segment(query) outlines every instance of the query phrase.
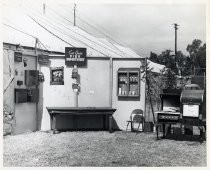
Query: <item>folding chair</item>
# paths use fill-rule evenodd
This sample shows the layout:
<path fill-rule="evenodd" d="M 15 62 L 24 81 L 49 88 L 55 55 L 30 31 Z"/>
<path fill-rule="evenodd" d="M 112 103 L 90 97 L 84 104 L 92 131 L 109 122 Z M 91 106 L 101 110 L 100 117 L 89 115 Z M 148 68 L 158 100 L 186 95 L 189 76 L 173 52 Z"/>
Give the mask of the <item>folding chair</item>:
<path fill-rule="evenodd" d="M 144 131 L 144 120 L 143 111 L 140 109 L 136 109 L 134 110 L 133 110 L 130 116 L 130 120 L 127 121 L 127 125 L 126 130 L 126 132 L 130 123 L 131 127 L 131 131 L 134 132 L 132 131 L 137 131 L 138 133 L 139 129 L 141 123 L 142 125 L 142 131 Z M 134 128 L 134 124 L 138 124 L 138 128 L 136 129 Z"/>

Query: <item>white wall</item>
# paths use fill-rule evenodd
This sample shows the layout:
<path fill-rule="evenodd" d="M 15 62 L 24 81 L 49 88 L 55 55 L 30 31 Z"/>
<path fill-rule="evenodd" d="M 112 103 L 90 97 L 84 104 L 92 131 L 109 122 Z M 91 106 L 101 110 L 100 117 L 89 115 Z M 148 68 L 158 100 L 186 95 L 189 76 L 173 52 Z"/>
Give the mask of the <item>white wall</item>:
<path fill-rule="evenodd" d="M 73 79 L 71 78 L 72 72 L 72 67 L 66 67 L 64 58 L 52 58 L 50 66 L 42 66 L 40 71 L 44 74 L 45 80 L 42 84 L 42 89 L 39 90 L 43 93 L 41 97 L 43 101 L 43 111 L 40 119 L 41 123 L 41 130 L 50 130 L 50 119 L 49 114 L 46 107 L 74 107 L 74 93 L 72 87 Z M 87 68 L 78 68 L 78 73 L 80 74 L 80 78 L 81 90 L 78 97 L 78 107 L 109 107 L 109 60 L 99 60 L 87 59 Z M 64 68 L 64 85 L 50 85 L 50 67 L 61 67 L 62 65 Z M 63 120 L 58 121 L 58 127 L 65 128 L 71 128 L 72 122 L 71 118 L 66 121 L 66 117 L 65 119 L 59 118 Z M 101 124 L 101 118 L 98 119 L 98 124 Z M 97 127 L 97 120 L 96 125 Z"/>
<path fill-rule="evenodd" d="M 43 92 L 43 111 L 41 121 L 41 130 L 50 130 L 50 119 L 49 114 L 46 109 L 46 107 L 53 107 L 57 106 L 62 107 L 70 107 L 74 106 L 74 94 L 72 88 L 73 79 L 71 77 L 72 71 L 72 67 L 66 67 L 64 58 L 51 58 L 51 66 L 41 66 L 41 70 L 44 74 L 45 80 L 42 85 L 44 88 L 39 90 Z M 81 85 L 81 91 L 78 97 L 78 107 L 109 107 L 110 83 L 110 73 L 109 60 L 88 59 L 86 68 L 79 68 L 80 79 Z M 135 109 L 140 109 L 144 110 L 145 96 L 145 84 L 142 82 L 140 82 L 140 98 L 135 101 L 131 100 L 123 101 L 118 99 L 116 89 L 117 91 L 117 70 L 120 68 L 140 68 L 141 62 L 138 60 L 133 61 L 125 60 L 126 61 L 118 60 L 113 60 L 113 80 L 112 103 L 112 107 L 117 109 L 113 116 L 116 122 L 118 128 L 125 130 L 126 128 L 126 120 L 129 120 L 130 113 Z M 64 65 L 64 85 L 50 85 L 50 68 L 51 67 L 60 67 Z M 58 127 L 71 128 L 73 123 L 71 118 L 67 120 L 67 119 L 58 120 Z M 101 119 L 96 117 L 96 121 L 92 125 L 100 127 L 102 123 Z M 90 118 L 92 122 L 93 118 Z"/>

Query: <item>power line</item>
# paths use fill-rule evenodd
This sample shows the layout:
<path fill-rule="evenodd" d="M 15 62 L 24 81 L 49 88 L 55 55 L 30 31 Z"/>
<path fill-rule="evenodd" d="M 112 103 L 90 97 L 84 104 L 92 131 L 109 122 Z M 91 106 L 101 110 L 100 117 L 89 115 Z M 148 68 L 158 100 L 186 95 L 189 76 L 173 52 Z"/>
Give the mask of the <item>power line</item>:
<path fill-rule="evenodd" d="M 79 35 L 84 38 L 102 47 L 107 50 L 111 51 L 116 54 L 122 56 L 120 57 L 125 57 L 123 56 L 122 55 L 117 53 L 114 51 L 110 49 L 107 49 L 107 48 L 103 46 L 88 38 L 78 33 L 67 27 L 61 23 L 60 23 L 56 21 L 54 21 L 60 25 L 63 25 L 64 27 L 72 32 L 74 32 L 74 33 Z M 97 50 L 84 43 L 83 41 L 79 40 L 78 39 L 71 36 L 67 34 L 64 35 L 66 35 L 72 38 L 77 41 L 78 41 L 83 44 L 84 44 L 97 51 Z M 50 26 L 51 27 L 54 29 L 55 29 L 63 34 L 64 34 L 64 33 L 59 30 L 55 28 L 55 24 L 54 27 Z M 48 23 L 50 21 L 48 20 L 47 19 L 42 17 L 46 22 L 46 19 Z M 110 47 L 103 43 L 105 45 L 109 48 L 110 48 Z M 51 25 L 53 25 L 52 22 Z M 40 13 L 39 16 L 40 18 Z"/>
<path fill-rule="evenodd" d="M 106 46 L 101 45 L 102 44 L 99 44 L 96 42 L 92 40 L 81 34 L 80 34 L 77 32 L 73 30 L 68 27 L 67 27 L 61 23 L 60 23 L 56 21 L 53 21 L 59 24 L 60 25 L 61 25 L 72 32 L 78 35 L 79 35 L 84 38 L 100 46 L 104 48 L 104 49 L 109 50 L 118 55 L 121 55 L 110 49 L 107 49 L 106 47 L 105 46 L 109 47 L 107 48 L 111 48 L 110 47 L 103 43 L 105 45 Z M 43 20 L 44 20 L 51 24 L 52 25 L 56 26 L 54 24 L 50 23 L 48 19 L 47 18 L 43 18 L 42 16 Z M 71 38 L 75 39 L 74 38 L 74 37 L 71 36 Z M 57 30 L 56 28 L 56 30 L 60 32 L 60 30 Z M 40 17 L 40 16 L 41 15 L 37 16 Z M 53 28 L 55 29 L 54 26 Z"/>
<path fill-rule="evenodd" d="M 76 47 L 74 46 L 61 38 L 53 33 L 41 24 L 32 17 L 29 15 L 28 16 L 39 25 L 50 33 L 58 38 L 64 42 L 72 46 L 72 47 Z M 104 56 L 108 56 L 107 55 L 94 48 L 83 42 L 79 40 L 75 40 L 78 41 L 79 41 L 83 44 L 98 52 L 104 55 Z M 71 36 L 67 35 L 68 36 L 72 38 Z"/>
<path fill-rule="evenodd" d="M 29 15 L 27 16 L 29 17 L 35 22 L 48 32 L 56 37 L 62 41 L 73 47 L 74 47 L 74 46 L 61 38 L 53 33 L 45 27 L 38 22 L 32 17 Z"/>
<path fill-rule="evenodd" d="M 100 26 L 101 30 L 102 29 L 110 35 L 110 36 L 107 35 L 103 32 L 96 28 L 92 25 L 88 23 L 82 19 L 77 16 L 81 21 L 86 23 L 88 25 L 96 30 L 100 33 L 104 35 L 116 43 L 119 44 L 126 46 L 130 47 L 129 46 L 127 43 L 121 41 L 123 40 L 120 40 L 120 42 L 118 38 L 118 41 L 117 41 L 110 37 L 111 35 L 113 38 L 113 35 L 112 35 L 105 30 L 105 29 Z M 141 52 L 137 50 L 136 51 L 141 54 L 143 52 Z M 95 25 L 97 25 L 96 23 Z"/>
<path fill-rule="evenodd" d="M 98 31 L 99 32 L 105 36 L 106 37 L 107 37 L 118 44 L 122 44 L 120 43 L 115 41 L 115 40 L 108 36 L 104 33 L 93 26 L 85 21 L 79 17 L 78 18 L 78 14 L 77 13 L 77 18 L 91 27 L 95 29 L 94 30 Z M 51 10 L 59 16 L 71 23 L 73 24 L 74 23 L 70 21 L 66 19 L 66 18 L 59 14 L 54 10 L 48 6 Z M 122 51 L 117 47 L 109 41 L 109 43 L 111 43 L 113 47 L 120 51 L 120 52 L 124 54 L 124 52 Z M 87 31 L 77 25 L 77 27 L 81 29 L 86 32 Z M 100 39 L 99 40 L 103 43 Z M 125 55 L 130 55 L 128 54 L 127 54 Z"/>
<path fill-rule="evenodd" d="M 34 38 L 36 39 L 36 37 L 32 35 L 18 29 L 13 27 L 14 26 L 7 25 L 9 24 L 1 23 L 4 25 L 11 28 L 24 34 Z"/>

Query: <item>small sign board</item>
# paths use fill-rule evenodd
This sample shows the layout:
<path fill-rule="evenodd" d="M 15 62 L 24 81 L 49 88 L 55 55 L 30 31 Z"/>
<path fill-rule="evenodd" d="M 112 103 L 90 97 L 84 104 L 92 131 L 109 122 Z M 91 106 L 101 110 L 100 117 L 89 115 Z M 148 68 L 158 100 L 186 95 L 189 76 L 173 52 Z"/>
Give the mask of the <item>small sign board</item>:
<path fill-rule="evenodd" d="M 192 117 L 198 117 L 199 115 L 199 105 L 183 105 L 183 116 Z"/>
<path fill-rule="evenodd" d="M 75 65 L 80 66 L 86 66 L 87 64 L 86 52 L 86 48 L 80 48 L 70 47 L 66 47 L 65 50 L 65 64 L 68 66 L 73 66 Z"/>
<path fill-rule="evenodd" d="M 14 61 L 17 62 L 22 62 L 22 53 L 20 52 L 14 52 Z"/>
<path fill-rule="evenodd" d="M 49 56 L 47 55 L 38 55 L 38 63 L 41 64 L 49 64 L 50 60 L 49 61 Z"/>

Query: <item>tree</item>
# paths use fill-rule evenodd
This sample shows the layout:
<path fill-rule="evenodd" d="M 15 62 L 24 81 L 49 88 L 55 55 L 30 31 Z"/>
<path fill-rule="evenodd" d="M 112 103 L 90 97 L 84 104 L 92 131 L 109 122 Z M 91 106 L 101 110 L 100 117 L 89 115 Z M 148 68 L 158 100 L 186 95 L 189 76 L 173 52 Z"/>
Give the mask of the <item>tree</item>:
<path fill-rule="evenodd" d="M 197 74 L 199 75 L 204 73 L 205 72 L 206 64 L 206 44 L 203 44 L 202 46 L 202 41 L 198 39 L 194 39 L 192 43 L 193 44 L 188 44 L 187 48 L 185 49 L 189 52 L 190 56 L 191 60 L 192 58 L 192 64 L 191 71 L 192 69 L 192 74 L 196 75 Z"/>
<path fill-rule="evenodd" d="M 178 68 L 176 68 L 180 71 L 180 75 L 182 76 L 186 76 L 191 75 L 191 72 L 192 60 L 189 56 L 185 56 L 181 51 L 178 51 L 177 54 L 176 59 Z"/>

